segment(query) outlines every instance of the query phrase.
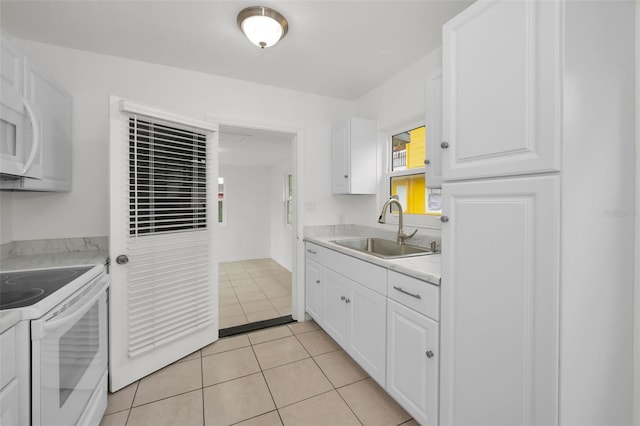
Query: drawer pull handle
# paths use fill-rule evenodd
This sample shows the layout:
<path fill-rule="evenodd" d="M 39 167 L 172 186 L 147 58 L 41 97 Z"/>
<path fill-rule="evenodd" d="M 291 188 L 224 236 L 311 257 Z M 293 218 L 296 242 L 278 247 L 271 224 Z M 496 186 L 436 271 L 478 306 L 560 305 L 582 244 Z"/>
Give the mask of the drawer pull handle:
<path fill-rule="evenodd" d="M 309 249 L 307 249 L 307 253 L 308 252 L 312 254 L 317 254 L 317 252 L 313 250 Z"/>
<path fill-rule="evenodd" d="M 419 294 L 415 294 L 407 291 L 398 286 L 394 286 L 393 288 L 398 291 L 405 294 L 418 299 L 421 299 L 421 295 Z"/>

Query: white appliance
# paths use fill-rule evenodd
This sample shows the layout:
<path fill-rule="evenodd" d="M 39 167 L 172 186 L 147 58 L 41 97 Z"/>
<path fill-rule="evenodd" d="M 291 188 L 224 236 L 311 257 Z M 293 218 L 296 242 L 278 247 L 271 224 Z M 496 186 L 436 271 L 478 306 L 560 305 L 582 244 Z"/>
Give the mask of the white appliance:
<path fill-rule="evenodd" d="M 1 45 L 1 58 L 0 109 L 0 173 L 3 179 L 25 177 L 42 179 L 42 169 L 36 160 L 40 157 L 41 149 L 39 123 L 32 106 L 25 95 L 25 67 L 23 56 L 20 51 L 3 37 Z"/>
<path fill-rule="evenodd" d="M 9 272 L 0 274 L 0 296 L 3 296 L 1 309 L 19 309 L 23 320 L 30 321 L 30 353 L 30 402 L 31 425 L 99 425 L 107 405 L 107 373 L 108 359 L 107 336 L 107 290 L 110 282 L 103 265 Z"/>
<path fill-rule="evenodd" d="M 38 179 L 42 178 L 42 168 L 34 164 L 40 153 L 41 147 L 36 116 L 26 101 L 24 102 L 20 112 L 7 105 L 3 94 L 0 110 L 0 173 L 5 178 L 29 177 Z"/>

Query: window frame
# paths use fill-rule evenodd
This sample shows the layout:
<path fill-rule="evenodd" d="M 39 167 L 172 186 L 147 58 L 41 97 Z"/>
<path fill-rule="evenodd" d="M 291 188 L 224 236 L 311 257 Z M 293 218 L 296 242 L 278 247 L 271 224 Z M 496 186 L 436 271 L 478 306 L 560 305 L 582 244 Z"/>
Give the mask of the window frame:
<path fill-rule="evenodd" d="M 293 173 L 285 173 L 284 176 L 283 194 L 284 214 L 284 219 L 285 225 L 287 229 L 291 229 L 293 225 L 294 219 L 294 214 L 293 210 L 294 204 L 294 192 L 295 184 L 293 181 Z M 291 222 L 289 222 L 289 211 L 291 208 Z"/>
<path fill-rule="evenodd" d="M 222 221 L 220 221 L 219 213 L 217 216 L 217 226 L 227 226 L 227 193 L 226 182 L 224 181 L 224 177 L 218 176 L 217 185 L 218 189 L 217 194 L 220 194 L 219 188 L 220 183 L 220 179 L 222 179 L 222 183 L 223 188 L 222 192 L 223 198 L 221 201 L 218 197 L 216 207 L 217 205 L 216 212 L 220 211 L 219 205 L 222 203 Z"/>
<path fill-rule="evenodd" d="M 391 190 L 391 178 L 393 177 L 413 175 L 422 173 L 425 174 L 425 184 L 426 182 L 426 165 L 418 168 L 408 169 L 396 171 L 392 171 L 392 140 L 394 135 L 409 131 L 427 125 L 423 120 L 417 120 L 389 130 L 385 138 L 384 149 L 384 171 L 385 173 L 383 181 L 383 203 L 389 199 Z M 424 228 L 441 229 L 440 222 L 441 213 L 427 213 L 423 214 L 403 214 L 403 221 L 404 225 Z M 398 213 L 388 212 L 387 217 L 387 224 L 398 224 Z"/>

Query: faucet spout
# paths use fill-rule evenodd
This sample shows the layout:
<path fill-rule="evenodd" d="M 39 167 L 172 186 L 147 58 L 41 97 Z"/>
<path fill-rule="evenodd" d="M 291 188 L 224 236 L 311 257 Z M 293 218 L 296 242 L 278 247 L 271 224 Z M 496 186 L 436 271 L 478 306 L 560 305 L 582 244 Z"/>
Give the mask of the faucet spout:
<path fill-rule="evenodd" d="M 401 203 L 395 198 L 391 198 L 385 202 L 378 220 L 378 223 L 382 224 L 386 223 L 386 217 L 387 209 L 393 204 L 397 205 L 399 212 L 398 229 L 397 236 L 397 243 L 401 245 L 405 245 L 405 240 L 411 238 L 417 233 L 417 228 L 412 234 L 406 234 L 403 230 L 403 211 Z"/>

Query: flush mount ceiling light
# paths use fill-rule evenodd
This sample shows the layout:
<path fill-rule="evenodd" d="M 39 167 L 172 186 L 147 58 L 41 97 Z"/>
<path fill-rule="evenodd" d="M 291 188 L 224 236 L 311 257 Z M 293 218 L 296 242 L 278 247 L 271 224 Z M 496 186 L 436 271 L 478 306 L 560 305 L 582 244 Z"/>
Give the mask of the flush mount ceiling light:
<path fill-rule="evenodd" d="M 238 15 L 237 20 L 238 25 L 242 31 L 252 43 L 262 48 L 273 46 L 288 33 L 288 24 L 284 16 L 275 10 L 266 7 L 256 6 L 243 9 Z"/>

